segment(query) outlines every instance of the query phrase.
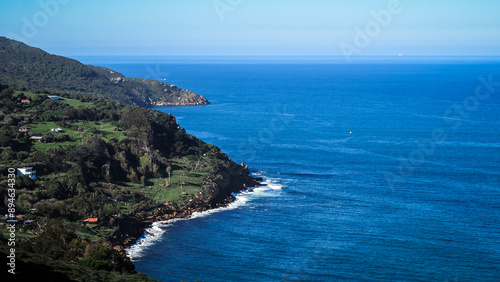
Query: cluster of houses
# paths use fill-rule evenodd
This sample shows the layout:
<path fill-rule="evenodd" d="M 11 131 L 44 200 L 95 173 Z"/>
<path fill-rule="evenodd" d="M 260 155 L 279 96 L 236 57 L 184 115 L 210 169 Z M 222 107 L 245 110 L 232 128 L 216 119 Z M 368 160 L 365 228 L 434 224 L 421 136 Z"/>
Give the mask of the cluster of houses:
<path fill-rule="evenodd" d="M 2 224 L 9 223 L 13 223 L 22 222 L 23 226 L 29 225 L 34 223 L 37 221 L 35 220 L 24 220 L 24 215 L 16 215 L 16 217 L 12 217 L 8 215 L 6 215 L 1 218 L 1 222 Z"/>
<path fill-rule="evenodd" d="M 42 142 L 43 138 L 43 136 L 37 136 L 33 135 L 35 136 L 30 136 L 30 140 L 37 142 Z M 28 133 L 28 131 L 27 127 L 23 126 L 24 127 L 20 127 L 18 131 L 25 134 L 26 136 Z M 63 129 L 59 128 L 52 128 L 51 131 L 54 132 L 63 132 Z"/>
<path fill-rule="evenodd" d="M 0 223 L 2 224 L 11 223 L 15 223 L 22 222 L 23 226 L 29 225 L 34 223 L 37 221 L 35 220 L 25 220 L 25 216 L 21 214 L 15 216 L 9 216 L 7 213 L 5 216 L 1 217 Z M 98 222 L 98 218 L 88 218 L 84 220 L 83 221 L 84 224 L 97 224 Z"/>
<path fill-rule="evenodd" d="M 36 171 L 31 167 L 22 167 L 17 169 L 17 176 L 27 176 L 32 179 L 36 179 Z M 24 219 L 24 215 L 17 215 L 16 218 L 10 217 L 7 215 L 1 218 L 2 222 L 17 222 Z M 82 221 L 86 224 L 98 224 L 98 218 L 88 218 Z M 31 136 L 30 139 L 37 142 L 41 142 L 43 138 L 42 136 Z M 28 133 L 28 128 L 25 126 L 21 126 L 18 131 L 27 135 Z M 31 224 L 37 221 L 34 220 L 23 220 L 23 226 Z M 47 96 L 52 100 L 62 100 L 63 98 L 59 96 Z M 31 101 L 27 99 L 22 99 L 21 103 L 30 105 Z M 61 128 L 52 128 L 51 131 L 54 132 L 61 132 L 64 130 Z M 33 211 L 34 209 L 30 209 Z"/>
<path fill-rule="evenodd" d="M 15 223 L 22 222 L 23 226 L 29 225 L 34 223 L 37 221 L 35 220 L 25 220 L 25 216 L 20 214 L 14 217 L 7 214 L 5 216 L 1 217 L 0 223 L 2 224 L 9 223 Z M 83 221 L 84 224 L 97 224 L 98 222 L 98 218 L 88 218 L 84 220 Z"/>
<path fill-rule="evenodd" d="M 32 179 L 36 179 L 36 171 L 31 167 L 23 167 L 21 168 L 17 168 L 17 175 L 20 176 L 27 176 Z M 98 222 L 98 218 L 88 218 L 84 220 L 83 219 L 83 223 L 88 224 L 97 224 Z M 7 215 L 3 217 L 2 216 L 2 220 L 15 220 L 16 223 L 18 219 L 23 219 L 25 215 L 18 215 L 16 220 L 16 218 L 8 217 Z M 23 226 L 27 224 L 30 224 L 36 222 L 33 220 L 27 220 L 23 222 Z M 32 212 L 36 211 L 36 209 L 31 209 L 31 213 Z"/>
<path fill-rule="evenodd" d="M 59 96 L 57 96 L 49 95 L 48 97 L 52 100 L 63 100 L 63 98 Z M 22 98 L 21 103 L 29 105 L 32 102 L 28 99 L 23 99 Z"/>
<path fill-rule="evenodd" d="M 38 142 L 42 142 L 43 136 L 32 136 L 29 138 L 33 141 Z M 24 133 L 24 135 L 27 135 L 28 133 L 28 128 L 25 126 L 23 126 L 18 129 L 18 130 L 20 133 Z M 62 100 L 63 98 L 59 96 L 55 96 L 49 95 L 48 97 L 52 100 Z M 20 101 L 24 104 L 28 104 L 28 105 L 32 102 L 28 99 L 24 99 Z M 54 132 L 61 132 L 64 131 L 60 128 L 52 128 L 51 131 Z"/>

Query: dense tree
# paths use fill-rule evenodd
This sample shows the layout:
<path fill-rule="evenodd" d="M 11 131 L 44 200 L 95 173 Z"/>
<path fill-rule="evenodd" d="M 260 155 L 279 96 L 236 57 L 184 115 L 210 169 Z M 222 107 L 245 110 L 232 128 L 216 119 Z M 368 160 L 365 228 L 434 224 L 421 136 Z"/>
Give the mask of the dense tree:
<path fill-rule="evenodd" d="M 22 95 L 0 85 L 0 162 L 0 172 L 3 176 L 0 181 L 0 196 L 4 201 L 8 199 L 6 173 L 9 167 L 32 166 L 37 172 L 37 179 L 32 179 L 27 176 L 16 177 L 18 211 L 41 222 L 22 228 L 23 232 L 38 234 L 32 242 L 30 251 L 56 259 L 62 259 L 77 262 L 82 266 L 99 270 L 132 271 L 133 265 L 104 242 L 91 243 L 78 237 L 76 232 L 105 239 L 116 238 L 127 220 L 135 221 L 153 216 L 160 209 L 165 208 L 165 203 L 153 200 L 146 190 L 152 177 L 162 178 L 168 175 L 168 185 L 162 184 L 165 189 L 172 189 L 172 176 L 178 169 L 197 170 L 203 167 L 203 190 L 194 198 L 179 196 L 179 203 L 168 204 L 169 208 L 179 209 L 195 200 L 207 201 L 207 206 L 213 207 L 220 191 L 214 192 L 218 173 L 234 164 L 217 147 L 207 144 L 186 133 L 176 122 L 174 117 L 169 114 L 90 97 L 64 94 L 68 101 L 54 101 L 48 99 L 46 93 L 37 94 L 27 93 L 32 103 L 28 106 L 20 102 Z M 92 229 L 82 222 L 88 218 L 99 218 Z M 30 141 L 30 134 L 43 135 L 42 143 Z M 239 183 L 231 182 L 231 177 L 226 177 L 227 187 L 238 187 Z M 53 125 L 64 128 L 65 132 L 49 132 Z M 18 131 L 21 126 L 31 127 L 28 135 Z M 0 213 L 5 214 L 7 205 L 0 205 Z M 181 166 L 172 160 L 186 161 Z M 107 127 L 105 135 L 100 127 Z M 46 219 L 51 223 L 44 226 Z"/>

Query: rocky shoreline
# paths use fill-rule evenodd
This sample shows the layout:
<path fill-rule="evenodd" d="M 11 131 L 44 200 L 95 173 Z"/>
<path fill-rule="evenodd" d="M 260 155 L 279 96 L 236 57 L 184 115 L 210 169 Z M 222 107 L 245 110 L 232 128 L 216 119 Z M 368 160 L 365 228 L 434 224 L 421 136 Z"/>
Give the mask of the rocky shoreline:
<path fill-rule="evenodd" d="M 208 190 L 209 194 L 205 199 L 191 200 L 183 206 L 179 207 L 166 203 L 162 206 L 154 209 L 139 217 L 132 217 L 128 216 L 120 221 L 118 229 L 110 240 L 115 249 L 125 255 L 125 249 L 136 243 L 144 234 L 146 229 L 152 226 L 154 222 L 170 220 L 176 218 L 187 218 L 195 212 L 201 212 L 213 209 L 225 207 L 236 200 L 232 193 L 243 192 L 255 187 L 267 185 L 261 184 L 262 178 L 255 178 L 251 176 L 247 166 L 243 164 L 239 165 L 233 162 L 215 174 L 224 176 L 216 181 L 207 180 L 207 184 L 212 184 Z"/>
<path fill-rule="evenodd" d="M 157 102 L 153 102 L 151 103 L 153 107 L 164 106 L 189 106 L 206 105 L 210 104 L 208 101 L 199 99 L 188 99 L 188 100 L 180 102 L 163 102 L 161 101 Z"/>

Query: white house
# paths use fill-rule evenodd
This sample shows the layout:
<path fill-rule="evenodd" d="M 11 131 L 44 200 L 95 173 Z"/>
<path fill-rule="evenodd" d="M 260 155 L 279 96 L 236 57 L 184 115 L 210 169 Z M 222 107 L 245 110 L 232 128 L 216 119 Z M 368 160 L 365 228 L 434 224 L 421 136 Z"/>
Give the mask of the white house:
<path fill-rule="evenodd" d="M 25 136 L 28 132 L 28 128 L 24 126 L 23 126 L 19 128 L 18 131 L 25 134 Z"/>
<path fill-rule="evenodd" d="M 32 170 L 32 167 L 26 167 L 22 168 L 17 168 L 17 175 L 20 176 L 28 176 L 32 179 L 36 179 L 36 171 Z"/>
<path fill-rule="evenodd" d="M 31 136 L 30 139 L 34 141 L 41 142 L 41 140 L 44 138 L 41 136 Z"/>
<path fill-rule="evenodd" d="M 60 132 L 63 130 L 60 128 L 52 128 L 51 131 L 56 132 Z"/>

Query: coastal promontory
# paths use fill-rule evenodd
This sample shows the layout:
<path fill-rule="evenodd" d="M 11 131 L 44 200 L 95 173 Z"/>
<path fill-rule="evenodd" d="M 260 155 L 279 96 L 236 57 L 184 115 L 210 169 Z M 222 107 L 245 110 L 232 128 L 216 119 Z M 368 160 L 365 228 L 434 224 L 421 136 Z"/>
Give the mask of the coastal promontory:
<path fill-rule="evenodd" d="M 195 105 L 204 105 L 209 103 L 206 98 L 190 91 L 182 89 L 167 83 L 145 78 L 129 78 L 115 71 L 106 68 L 82 64 L 76 60 L 48 53 L 42 50 L 5 37 L 0 37 L 0 83 L 6 84 L 15 89 L 21 89 L 27 91 L 57 94 L 77 94 L 115 100 L 131 105 L 136 105 L 146 107 L 160 106 Z"/>

